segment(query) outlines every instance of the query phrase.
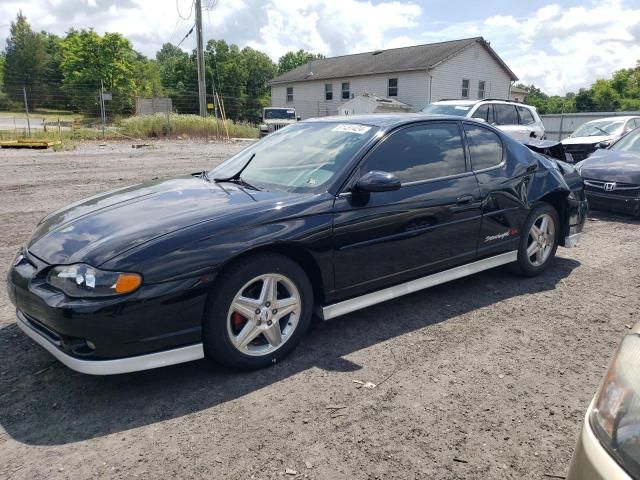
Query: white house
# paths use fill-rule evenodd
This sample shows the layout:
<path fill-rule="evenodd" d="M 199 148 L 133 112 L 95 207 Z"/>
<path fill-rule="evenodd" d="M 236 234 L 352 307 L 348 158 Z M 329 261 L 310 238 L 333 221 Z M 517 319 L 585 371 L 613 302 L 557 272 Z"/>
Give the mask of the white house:
<path fill-rule="evenodd" d="M 271 104 L 275 107 L 295 107 L 298 116 L 305 118 L 337 114 L 341 104 L 365 93 L 375 96 L 395 99 L 409 105 L 412 111 L 418 111 L 431 102 L 446 98 L 450 99 L 509 98 L 512 84 L 518 79 L 505 63 L 482 37 L 473 38 L 370 52 L 316 60 L 276 77 L 269 82 L 271 89 Z"/>

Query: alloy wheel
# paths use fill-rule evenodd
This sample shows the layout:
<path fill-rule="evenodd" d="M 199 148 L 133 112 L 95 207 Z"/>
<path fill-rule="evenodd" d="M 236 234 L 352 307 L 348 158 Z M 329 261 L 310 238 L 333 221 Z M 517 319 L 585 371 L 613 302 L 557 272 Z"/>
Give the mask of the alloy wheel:
<path fill-rule="evenodd" d="M 555 223 L 552 217 L 546 213 L 542 213 L 533 223 L 528 234 L 527 253 L 527 258 L 532 265 L 537 267 L 542 265 L 548 260 L 552 253 L 555 242 Z"/>
<path fill-rule="evenodd" d="M 227 331 L 232 344 L 237 350 L 244 354 L 254 356 L 268 355 L 281 347 L 293 334 L 298 324 L 302 309 L 301 296 L 295 284 L 286 276 L 274 273 L 269 273 L 258 276 L 249 281 L 238 291 L 230 305 L 227 317 Z"/>

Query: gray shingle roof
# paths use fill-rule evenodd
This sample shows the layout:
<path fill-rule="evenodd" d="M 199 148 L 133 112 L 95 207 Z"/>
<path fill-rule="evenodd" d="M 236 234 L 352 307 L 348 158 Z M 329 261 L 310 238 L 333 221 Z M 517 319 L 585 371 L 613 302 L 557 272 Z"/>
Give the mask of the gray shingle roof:
<path fill-rule="evenodd" d="M 269 84 L 285 83 L 309 80 L 316 80 L 347 77 L 392 72 L 422 70 L 433 67 L 470 45 L 477 43 L 485 47 L 488 51 L 505 70 L 513 80 L 518 80 L 515 75 L 482 37 L 464 39 L 413 46 L 348 55 L 312 61 L 311 68 L 313 75 L 309 75 L 308 65 L 304 65 L 276 77 L 269 81 Z"/>

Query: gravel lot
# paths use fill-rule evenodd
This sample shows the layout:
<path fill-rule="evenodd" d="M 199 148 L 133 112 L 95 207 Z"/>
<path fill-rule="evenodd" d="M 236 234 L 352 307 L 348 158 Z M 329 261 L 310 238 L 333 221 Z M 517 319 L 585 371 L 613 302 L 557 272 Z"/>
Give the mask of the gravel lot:
<path fill-rule="evenodd" d="M 288 359 L 266 370 L 246 374 L 231 373 L 205 360 L 152 371 L 109 377 L 92 377 L 72 372 L 19 332 L 5 290 L 6 270 L 18 246 L 27 240 L 38 219 L 48 211 L 97 192 L 156 177 L 196 171 L 214 165 L 242 147 L 238 144 L 155 143 L 151 148 L 132 149 L 130 144 L 85 144 L 70 152 L 0 151 L 0 478 L 178 478 L 455 479 L 539 479 L 565 475 L 585 410 L 622 335 L 637 318 L 640 284 L 640 222 L 593 212 L 580 248 L 560 251 L 555 266 L 539 278 L 522 280 L 499 268 L 383 304 L 316 326 Z M 375 389 L 360 388 L 354 380 L 379 384 Z"/>

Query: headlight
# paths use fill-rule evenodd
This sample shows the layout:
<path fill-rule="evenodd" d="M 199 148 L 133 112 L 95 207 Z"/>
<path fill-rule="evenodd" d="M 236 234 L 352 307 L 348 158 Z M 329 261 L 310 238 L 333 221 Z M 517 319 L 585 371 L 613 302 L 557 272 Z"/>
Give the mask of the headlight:
<path fill-rule="evenodd" d="M 261 124 L 259 127 L 260 130 L 263 131 L 268 131 L 268 128 L 266 124 Z"/>
<path fill-rule="evenodd" d="M 634 478 L 640 478 L 640 336 L 636 334 L 630 334 L 624 338 L 603 382 L 590 416 L 590 422 L 595 434 L 614 459 Z"/>
<path fill-rule="evenodd" d="M 139 274 L 133 273 L 103 271 L 85 264 L 75 264 L 71 265 L 54 267 L 47 276 L 47 282 L 72 297 L 102 297 L 130 293 L 136 290 L 142 284 L 142 278 Z"/>

